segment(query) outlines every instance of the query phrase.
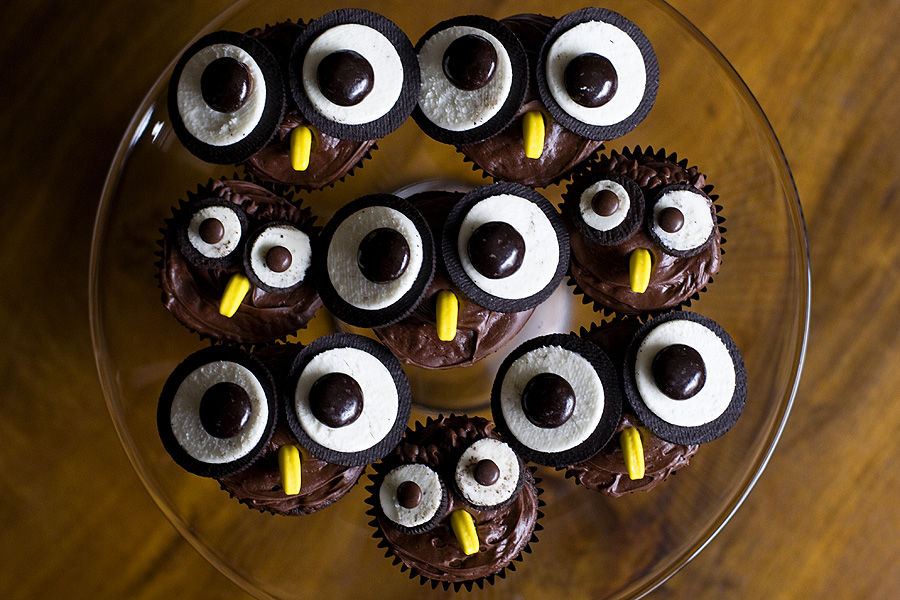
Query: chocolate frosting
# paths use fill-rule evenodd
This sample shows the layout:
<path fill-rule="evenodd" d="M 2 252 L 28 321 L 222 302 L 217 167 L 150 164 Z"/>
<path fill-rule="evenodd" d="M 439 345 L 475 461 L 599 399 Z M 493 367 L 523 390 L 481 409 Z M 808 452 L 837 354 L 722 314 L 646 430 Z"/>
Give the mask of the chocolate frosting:
<path fill-rule="evenodd" d="M 310 321 L 322 304 L 314 284 L 308 279 L 295 290 L 287 292 L 268 292 L 254 286 L 245 298 L 235 315 L 229 318 L 219 314 L 219 303 L 229 278 L 243 267 L 237 266 L 226 269 L 202 269 L 189 263 L 180 250 L 176 238 L 177 221 L 189 217 L 176 209 L 174 219 L 169 221 L 161 243 L 162 249 L 159 277 L 163 304 L 182 324 L 204 337 L 246 344 L 269 343 L 295 333 Z M 308 233 L 312 233 L 312 220 L 308 211 L 299 209 L 285 199 L 253 183 L 237 180 L 216 180 L 197 194 L 189 194 L 189 197 L 209 197 L 227 200 L 243 208 L 253 221 L 289 221 Z"/>
<path fill-rule="evenodd" d="M 571 249 L 570 273 L 585 295 L 602 305 L 620 314 L 639 314 L 656 312 L 679 306 L 701 291 L 719 269 L 721 260 L 721 232 L 717 226 L 712 241 L 700 253 L 688 258 L 667 255 L 652 239 L 646 228 L 642 226 L 628 239 L 617 245 L 605 246 L 585 238 L 567 217 Z M 641 188 L 646 201 L 651 201 L 660 187 L 672 184 L 687 184 L 701 190 L 708 189 L 705 176 L 694 167 L 687 167 L 685 162 L 676 162 L 660 153 L 654 154 L 649 148 L 646 154 L 637 149 L 633 152 L 613 153 L 608 157 L 604 156 L 591 168 L 590 173 L 619 173 L 632 178 Z M 636 248 L 646 248 L 654 257 L 648 289 L 643 294 L 631 291 L 629 280 L 629 254 Z M 566 201 L 578 201 L 574 197 Z"/>
<path fill-rule="evenodd" d="M 445 519 L 434 528 L 424 533 L 411 535 L 400 532 L 382 514 L 375 499 L 375 518 L 380 529 L 380 534 L 391 553 L 417 574 L 430 579 L 450 583 L 470 582 L 494 575 L 511 563 L 530 544 L 539 515 L 539 492 L 530 471 L 526 469 L 524 482 L 520 493 L 512 503 L 498 510 L 480 511 L 465 507 L 461 500 L 451 492 L 449 510 Z M 395 451 L 379 467 L 384 472 L 400 464 L 421 463 L 432 467 L 446 481 L 448 490 L 453 489 L 450 483 L 455 464 L 464 449 L 476 440 L 488 437 L 499 440 L 489 420 L 477 417 L 453 416 L 447 418 L 440 416 L 414 431 L 410 431 Z M 458 508 L 466 508 L 474 518 L 480 543 L 480 552 L 469 556 L 464 555 L 451 529 L 449 515 Z"/>
<path fill-rule="evenodd" d="M 525 326 L 534 309 L 513 313 L 505 313 L 489 310 L 467 299 L 460 290 L 454 286 L 443 262 L 438 260 L 435 276 L 419 304 L 409 316 L 391 325 L 374 330 L 378 337 L 402 362 L 428 369 L 442 369 L 471 365 L 501 348 Z M 439 247 L 443 225 L 450 210 L 463 194 L 451 192 L 426 192 L 412 196 L 408 199 L 425 217 Z M 436 321 L 436 296 L 441 290 L 453 290 L 460 302 L 456 337 L 450 342 L 440 341 L 437 336 Z"/>
<path fill-rule="evenodd" d="M 244 162 L 243 166 L 247 172 L 259 178 L 308 190 L 320 189 L 333 184 L 342 178 L 367 157 L 376 140 L 357 142 L 335 138 L 314 129 L 309 166 L 305 171 L 297 171 L 292 168 L 290 158 L 290 139 L 292 130 L 301 125 L 310 126 L 300 113 L 289 94 L 285 115 L 273 139 L 267 146 Z M 305 28 L 304 24 L 287 21 L 275 25 L 249 31 L 248 35 L 258 38 L 274 54 L 284 73 L 288 72 L 287 63 L 293 44 Z"/>
<path fill-rule="evenodd" d="M 533 14 L 519 14 L 501 20 L 516 36 L 522 44 L 528 58 L 530 74 L 523 103 L 508 126 L 495 135 L 481 142 L 462 146 L 458 149 L 488 174 L 498 179 L 517 182 L 534 187 L 542 187 L 558 181 L 600 148 L 603 142 L 588 139 L 569 131 L 552 118 L 539 98 L 536 76 L 534 70 L 541 47 L 548 33 L 556 22 L 555 18 Z M 545 141 L 542 156 L 536 160 L 525 157 L 522 133 L 522 120 L 524 113 L 537 109 L 543 114 L 545 123 Z"/>

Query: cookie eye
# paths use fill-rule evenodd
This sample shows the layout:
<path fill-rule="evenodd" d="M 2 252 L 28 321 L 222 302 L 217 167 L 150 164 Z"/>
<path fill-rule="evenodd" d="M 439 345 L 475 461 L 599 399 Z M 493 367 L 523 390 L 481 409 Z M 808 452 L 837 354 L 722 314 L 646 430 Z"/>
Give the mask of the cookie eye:
<path fill-rule="evenodd" d="M 421 214 L 408 202 L 392 195 L 370 195 L 343 206 L 327 224 L 321 238 L 326 241 L 322 252 L 317 253 L 314 262 L 323 301 L 336 317 L 357 327 L 377 327 L 399 320 L 411 312 L 430 282 L 434 272 L 434 245 L 430 229 Z"/>
<path fill-rule="evenodd" d="M 701 191 L 689 185 L 679 185 L 666 186 L 659 193 L 654 201 L 648 217 L 651 237 L 669 254 L 684 257 L 692 256 L 703 250 L 712 241 L 717 225 L 715 208 L 711 199 Z"/>
<path fill-rule="evenodd" d="M 311 22 L 292 48 L 289 71 L 291 93 L 302 113 L 312 124 L 330 136 L 341 139 L 363 141 L 383 137 L 398 127 L 408 118 L 416 104 L 420 82 L 418 63 L 410 41 L 394 23 L 382 16 L 365 10 L 348 9 L 331 12 Z"/>
<path fill-rule="evenodd" d="M 284 112 L 285 96 L 281 73 L 276 60 L 268 49 L 256 39 L 236 32 L 220 31 L 203 37 L 186 51 L 175 66 L 169 89 L 168 105 L 174 131 L 188 150 L 206 162 L 225 164 L 240 162 L 262 149 L 275 133 Z"/>
<path fill-rule="evenodd" d="M 386 518 L 399 530 L 409 534 L 423 533 L 436 526 L 446 514 L 449 502 L 446 490 L 437 473 L 425 464 L 406 464 L 394 468 L 386 474 L 379 488 L 378 497 L 381 509 Z"/>
<path fill-rule="evenodd" d="M 377 461 L 397 445 L 407 424 L 411 408 L 409 385 L 397 359 L 381 345 L 371 339 L 351 334 L 333 334 L 318 339 L 302 350 L 295 360 L 288 380 L 291 386 L 286 414 L 288 424 L 297 438 L 312 454 L 326 461 L 347 466 L 365 465 Z"/>
<path fill-rule="evenodd" d="M 456 145 L 474 143 L 485 139 L 498 132 L 511 121 L 523 100 L 529 72 L 526 56 L 521 44 L 509 29 L 496 20 L 481 16 L 470 15 L 456 18 L 438 24 L 421 38 L 416 47 L 422 78 L 422 84 L 418 107 L 413 116 L 426 134 L 439 141 Z"/>
<path fill-rule="evenodd" d="M 271 292 L 283 292 L 295 289 L 303 283 L 311 261 L 312 252 L 309 235 L 286 222 L 277 222 L 268 224 L 254 233 L 247 246 L 245 261 L 248 278 L 258 287 Z"/>
<path fill-rule="evenodd" d="M 573 184 L 567 192 L 563 211 L 585 237 L 605 245 L 613 245 L 621 243 L 633 234 L 643 223 L 644 215 L 644 196 L 639 186 L 627 176 L 611 173 L 596 181 L 589 179 Z"/>
<path fill-rule="evenodd" d="M 746 393 L 746 374 L 741 356 L 731 337 L 715 321 L 694 313 L 677 312 L 658 317 L 645 324 L 636 334 L 628 349 L 625 376 L 625 392 L 637 416 L 662 439 L 681 444 L 699 444 L 717 438 L 734 425 L 742 410 Z"/>
<path fill-rule="evenodd" d="M 230 202 L 217 200 L 200 200 L 188 205 L 178 223 L 178 239 L 179 247 L 186 258 L 197 267 L 213 269 L 228 267 L 236 263 L 240 254 L 239 250 L 247 228 L 247 217 L 245 212 Z"/>
<path fill-rule="evenodd" d="M 210 347 L 191 355 L 173 371 L 163 388 L 158 406 L 157 423 L 163 444 L 178 464 L 192 473 L 210 477 L 226 476 L 239 471 L 250 464 L 259 454 L 274 430 L 277 402 L 274 382 L 268 370 L 257 360 L 242 351 L 221 347 Z"/>
<path fill-rule="evenodd" d="M 594 455 L 612 436 L 621 414 L 622 400 L 615 368 L 606 356 L 597 346 L 573 335 L 552 334 L 530 340 L 513 351 L 504 361 L 499 370 L 492 389 L 492 415 L 504 440 L 525 460 L 551 466 L 559 466 L 578 463 Z"/>
<path fill-rule="evenodd" d="M 549 34 L 542 48 L 537 67 L 538 88 L 541 98 L 554 118 L 567 128 L 589 139 L 606 140 L 617 138 L 634 129 L 648 114 L 654 102 L 658 86 L 659 70 L 655 54 L 649 41 L 636 25 L 615 12 L 597 8 L 588 8 L 568 14 L 559 20 Z"/>
<path fill-rule="evenodd" d="M 464 451 L 457 463 L 454 474 L 454 482 L 457 490 L 464 503 L 477 510 L 495 510 L 513 501 L 521 489 L 524 473 L 524 465 L 509 445 L 501 441 L 489 438 L 485 438 L 475 442 Z"/>
<path fill-rule="evenodd" d="M 532 189 L 517 184 L 504 183 L 482 186 L 464 196 L 451 210 L 443 233 L 442 248 L 443 257 L 454 284 L 475 302 L 492 310 L 516 312 L 532 308 L 547 298 L 558 285 L 567 268 L 569 251 L 568 238 L 562 219 L 550 202 Z"/>

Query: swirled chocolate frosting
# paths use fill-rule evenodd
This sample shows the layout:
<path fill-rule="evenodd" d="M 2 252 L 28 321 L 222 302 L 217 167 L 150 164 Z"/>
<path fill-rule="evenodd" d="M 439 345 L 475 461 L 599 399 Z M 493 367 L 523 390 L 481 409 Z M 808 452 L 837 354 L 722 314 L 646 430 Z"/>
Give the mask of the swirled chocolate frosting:
<path fill-rule="evenodd" d="M 169 221 L 161 243 L 162 249 L 159 276 L 163 304 L 184 325 L 204 337 L 246 344 L 269 343 L 295 333 L 309 322 L 322 304 L 314 284 L 309 279 L 291 292 L 269 292 L 253 286 L 236 313 L 230 318 L 219 314 L 219 304 L 228 281 L 232 274 L 243 269 L 240 265 L 225 269 L 206 269 L 192 265 L 182 253 L 176 239 L 176 222 L 191 218 L 177 209 L 173 219 Z M 258 185 L 241 180 L 216 180 L 196 194 L 188 196 L 225 199 L 244 209 L 250 217 L 259 221 L 288 221 L 307 232 L 312 231 L 310 212 L 300 209 L 283 198 Z"/>
<path fill-rule="evenodd" d="M 548 33 L 556 22 L 555 18 L 533 14 L 521 14 L 505 18 L 500 21 L 514 33 L 521 43 L 528 59 L 530 74 L 523 103 L 508 126 L 495 135 L 481 142 L 462 146 L 458 149 L 489 175 L 497 179 L 517 182 L 533 187 L 542 187 L 558 181 L 566 175 L 576 166 L 595 153 L 602 146 L 602 141 L 589 140 L 566 129 L 550 116 L 540 99 L 534 70 L 541 47 Z M 544 116 L 545 128 L 545 137 L 543 153 L 539 159 L 531 159 L 525 156 L 522 132 L 522 118 L 526 112 L 537 109 Z"/>
<path fill-rule="evenodd" d="M 494 511 L 480 511 L 466 508 L 473 515 L 481 549 L 475 554 L 466 557 L 451 529 L 449 516 L 452 511 L 465 506 L 451 491 L 448 516 L 434 528 L 424 533 L 411 535 L 400 532 L 383 516 L 375 500 L 375 516 L 383 542 L 391 553 L 416 574 L 426 578 L 447 583 L 470 582 L 497 574 L 512 562 L 531 541 L 538 518 L 538 491 L 530 471 L 526 470 L 524 483 L 520 493 L 510 505 Z M 379 467 L 387 470 L 401 464 L 420 463 L 430 466 L 446 481 L 451 481 L 454 467 L 463 450 L 476 440 L 487 437 L 498 439 L 489 420 L 477 417 L 453 416 L 445 418 L 441 416 L 414 431 L 410 431 L 398 447 Z"/>
<path fill-rule="evenodd" d="M 501 348 L 525 326 L 534 309 L 513 313 L 505 313 L 489 310 L 468 299 L 454 286 L 444 265 L 439 258 L 434 277 L 421 302 L 409 316 L 390 326 L 374 329 L 377 336 L 402 362 L 428 369 L 440 369 L 471 365 Z M 440 240 L 443 225 L 450 210 L 463 194 L 451 192 L 426 192 L 409 197 L 410 202 L 423 214 L 431 229 L 436 241 Z M 436 296 L 442 290 L 453 290 L 460 302 L 456 337 L 451 341 L 445 342 L 438 339 L 436 325 Z"/>

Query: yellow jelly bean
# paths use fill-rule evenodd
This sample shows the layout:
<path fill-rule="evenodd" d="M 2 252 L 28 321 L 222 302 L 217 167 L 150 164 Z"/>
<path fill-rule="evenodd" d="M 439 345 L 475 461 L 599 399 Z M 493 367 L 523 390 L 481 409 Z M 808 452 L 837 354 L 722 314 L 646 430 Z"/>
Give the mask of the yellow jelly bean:
<path fill-rule="evenodd" d="M 639 248 L 632 251 L 629 257 L 629 281 L 631 289 L 636 293 L 644 293 L 649 285 L 650 276 L 652 265 L 652 257 L 649 251 L 643 248 Z"/>
<path fill-rule="evenodd" d="M 545 137 L 545 127 L 542 114 L 538 111 L 528 111 L 523 117 L 522 123 L 524 147 L 525 156 L 532 159 L 538 159 L 542 155 Z"/>
<path fill-rule="evenodd" d="M 310 128 L 305 126 L 298 126 L 292 130 L 290 140 L 290 157 L 292 168 L 296 171 L 304 171 L 308 168 L 311 153 L 312 141 L 312 133 Z"/>
<path fill-rule="evenodd" d="M 450 524 L 464 554 L 469 555 L 477 553 L 479 549 L 479 540 L 472 515 L 463 509 L 457 509 L 450 515 Z"/>
<path fill-rule="evenodd" d="M 237 311 L 242 301 L 249 291 L 251 285 L 249 279 L 244 275 L 236 272 L 229 280 L 220 302 L 219 311 L 221 315 L 231 318 Z"/>
<path fill-rule="evenodd" d="M 437 294 L 436 318 L 438 339 L 442 341 L 451 341 L 456 337 L 457 329 L 459 303 L 458 299 L 452 290 L 442 290 Z"/>
<path fill-rule="evenodd" d="M 624 460 L 627 472 L 631 480 L 638 480 L 643 478 L 645 474 L 645 462 L 642 443 L 639 431 L 633 427 L 629 427 L 621 432 L 619 440 L 623 453 Z"/>
<path fill-rule="evenodd" d="M 278 449 L 278 460 L 283 489 L 286 495 L 295 495 L 299 493 L 301 488 L 301 460 L 299 450 L 295 445 L 285 444 Z"/>

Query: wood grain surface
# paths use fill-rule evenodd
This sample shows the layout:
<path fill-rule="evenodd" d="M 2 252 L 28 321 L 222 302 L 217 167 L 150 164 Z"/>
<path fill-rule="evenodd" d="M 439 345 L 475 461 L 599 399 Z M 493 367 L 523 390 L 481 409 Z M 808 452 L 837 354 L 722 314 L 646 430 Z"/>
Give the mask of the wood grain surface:
<path fill-rule="evenodd" d="M 900 1 L 849 2 L 834 0 L 676 0 L 672 4 L 696 24 L 729 59 L 753 91 L 776 131 L 792 168 L 805 213 L 811 254 L 813 302 L 808 354 L 794 409 L 780 444 L 753 493 L 722 533 L 688 566 L 649 597 L 654 598 L 896 598 L 900 587 L 900 451 L 900 241 L 900 164 L 895 136 L 900 129 Z M 196 31 L 227 5 L 226 1 L 7 0 L 0 8 L 0 45 L 3 57 L 0 90 L 0 142 L 6 191 L 0 202 L 3 228 L 0 257 L 0 487 L 0 597 L 85 599 L 248 598 L 247 594 L 209 565 L 169 524 L 142 486 L 123 452 L 103 400 L 91 349 L 87 276 L 93 218 L 110 160 L 134 110 L 159 73 Z"/>

